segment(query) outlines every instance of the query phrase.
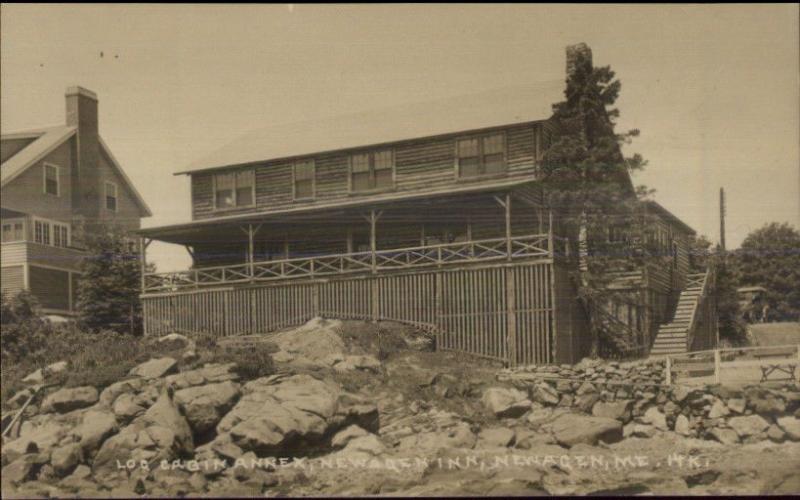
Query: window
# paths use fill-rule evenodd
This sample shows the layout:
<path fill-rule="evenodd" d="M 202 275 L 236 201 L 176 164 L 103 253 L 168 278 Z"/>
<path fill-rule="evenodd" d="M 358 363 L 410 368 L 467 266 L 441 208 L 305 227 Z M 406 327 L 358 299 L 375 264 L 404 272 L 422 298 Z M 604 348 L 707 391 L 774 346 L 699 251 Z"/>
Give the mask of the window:
<path fill-rule="evenodd" d="M 68 228 L 66 225 L 58 224 L 53 223 L 53 245 L 60 247 L 68 247 L 69 243 L 68 238 Z"/>
<path fill-rule="evenodd" d="M 46 245 L 50 245 L 51 240 L 50 237 L 51 224 L 47 222 L 36 220 L 34 226 L 34 242 Z"/>
<path fill-rule="evenodd" d="M 50 164 L 44 164 L 43 168 L 44 170 L 44 193 L 57 196 L 60 196 L 59 175 L 59 169 L 57 166 Z"/>
<path fill-rule="evenodd" d="M 462 139 L 457 141 L 457 157 L 458 173 L 460 177 L 470 177 L 502 173 L 506 170 L 505 153 L 505 139 L 503 134 L 493 134 L 484 136 Z"/>
<path fill-rule="evenodd" d="M 115 212 L 117 211 L 117 186 L 115 183 L 107 181 L 105 184 L 105 205 L 106 209 Z"/>
<path fill-rule="evenodd" d="M 394 163 L 393 152 L 390 150 L 385 150 L 369 153 L 355 154 L 350 156 L 351 182 L 351 191 L 355 192 L 362 191 L 367 191 L 392 188 L 394 181 Z"/>
<path fill-rule="evenodd" d="M 255 200 L 254 191 L 254 170 L 246 170 L 232 173 L 217 174 L 214 176 L 215 196 L 215 209 L 221 209 L 254 205 Z"/>
<path fill-rule="evenodd" d="M 314 198 L 315 192 L 315 166 L 313 160 L 305 161 L 294 163 L 294 199 Z"/>
<path fill-rule="evenodd" d="M 10 222 L 2 224 L 2 242 L 7 242 L 22 241 L 24 238 L 24 227 L 23 222 Z"/>

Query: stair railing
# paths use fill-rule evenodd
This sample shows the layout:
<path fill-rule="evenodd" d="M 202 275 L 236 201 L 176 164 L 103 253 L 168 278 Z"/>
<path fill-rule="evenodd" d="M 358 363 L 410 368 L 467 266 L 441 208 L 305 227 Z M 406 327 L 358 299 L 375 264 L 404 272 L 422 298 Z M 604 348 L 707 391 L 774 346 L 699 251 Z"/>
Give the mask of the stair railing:
<path fill-rule="evenodd" d="M 690 352 L 694 337 L 694 330 L 697 317 L 697 312 L 703 305 L 706 299 L 708 285 L 711 280 L 712 267 L 710 265 L 703 275 L 701 282 L 694 284 L 700 284 L 700 292 L 697 297 L 695 306 L 692 310 L 688 327 L 687 326 L 686 345 L 686 350 Z"/>

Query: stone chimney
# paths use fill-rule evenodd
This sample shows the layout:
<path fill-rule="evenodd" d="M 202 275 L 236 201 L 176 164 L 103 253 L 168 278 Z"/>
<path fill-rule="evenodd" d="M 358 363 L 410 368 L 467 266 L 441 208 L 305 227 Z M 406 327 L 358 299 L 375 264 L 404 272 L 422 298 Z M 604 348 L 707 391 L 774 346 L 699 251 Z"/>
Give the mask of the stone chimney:
<path fill-rule="evenodd" d="M 580 65 L 587 65 L 592 68 L 592 53 L 590 47 L 582 42 L 577 44 L 566 46 L 566 71 L 567 77 L 570 77 Z"/>
<path fill-rule="evenodd" d="M 72 170 L 72 194 L 73 212 L 85 222 L 97 220 L 100 215 L 101 192 L 99 186 L 99 172 L 100 152 L 98 122 L 98 102 L 97 95 L 93 92 L 78 86 L 73 86 L 66 89 L 66 125 L 77 127 L 77 140 L 73 155 L 75 166 Z"/>

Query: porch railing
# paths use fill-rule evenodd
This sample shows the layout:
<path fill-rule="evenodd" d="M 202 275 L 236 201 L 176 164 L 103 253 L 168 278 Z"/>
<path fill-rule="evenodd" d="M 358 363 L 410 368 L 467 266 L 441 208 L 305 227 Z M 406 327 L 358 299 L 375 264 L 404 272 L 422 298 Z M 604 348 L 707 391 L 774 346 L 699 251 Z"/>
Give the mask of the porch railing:
<path fill-rule="evenodd" d="M 277 260 L 249 262 L 232 265 L 206 267 L 174 272 L 146 273 L 143 280 L 143 292 L 157 292 L 217 285 L 317 277 L 358 273 L 376 273 L 380 271 L 443 266 L 448 264 L 531 258 L 560 258 L 569 256 L 569 244 L 565 238 L 554 235 L 550 241 L 548 233 L 514 237 L 488 239 L 383 250 L 359 252 Z"/>

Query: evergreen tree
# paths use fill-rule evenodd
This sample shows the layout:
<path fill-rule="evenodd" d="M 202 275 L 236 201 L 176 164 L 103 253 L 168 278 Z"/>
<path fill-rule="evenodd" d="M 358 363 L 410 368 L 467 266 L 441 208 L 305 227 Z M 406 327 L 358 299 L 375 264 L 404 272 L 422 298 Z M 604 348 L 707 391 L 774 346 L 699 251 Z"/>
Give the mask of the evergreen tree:
<path fill-rule="evenodd" d="M 638 129 L 616 134 L 614 121 L 620 112 L 612 107 L 620 94 L 621 84 L 610 67 L 593 67 L 589 48 L 584 45 L 568 49 L 569 66 L 564 101 L 554 104 L 554 115 L 547 125 L 549 145 L 543 154 L 542 174 L 550 208 L 557 214 L 560 232 L 577 241 L 583 255 L 581 271 L 576 276 L 579 297 L 588 313 L 592 338 L 592 355 L 596 355 L 601 342 L 615 345 L 619 350 L 625 347 L 633 332 L 611 328 L 605 305 L 613 301 L 630 301 L 630 297 L 621 297 L 607 287 L 611 278 L 607 271 L 613 266 L 617 269 L 640 265 L 646 254 L 635 251 L 636 243 L 643 242 L 646 223 L 640 200 L 651 193 L 644 187 L 634 188 L 630 180 L 630 173 L 642 169 L 646 163 L 638 153 L 626 159 L 620 148 L 639 134 Z M 609 238 L 608 234 L 624 232 L 623 237 Z"/>
<path fill-rule="evenodd" d="M 139 298 L 141 281 L 141 271 L 138 251 L 132 239 L 118 226 L 105 226 L 86 235 L 85 243 L 88 255 L 82 262 L 82 275 L 78 282 L 76 307 L 80 326 L 90 331 L 109 329 L 121 333 L 137 334 L 141 332 L 142 322 L 141 302 Z"/>

